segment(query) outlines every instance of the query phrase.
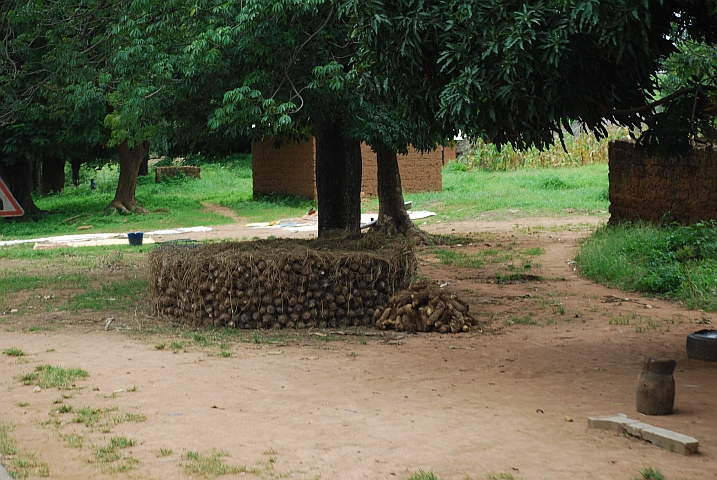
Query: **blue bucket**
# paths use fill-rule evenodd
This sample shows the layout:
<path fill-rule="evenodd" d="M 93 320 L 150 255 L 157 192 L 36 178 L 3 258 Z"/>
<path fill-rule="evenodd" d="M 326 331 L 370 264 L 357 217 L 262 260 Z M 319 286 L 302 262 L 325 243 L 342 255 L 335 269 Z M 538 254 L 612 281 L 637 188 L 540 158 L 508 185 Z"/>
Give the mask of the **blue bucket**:
<path fill-rule="evenodd" d="M 127 233 L 129 244 L 133 246 L 141 246 L 143 242 L 143 232 L 137 232 L 133 233 Z"/>

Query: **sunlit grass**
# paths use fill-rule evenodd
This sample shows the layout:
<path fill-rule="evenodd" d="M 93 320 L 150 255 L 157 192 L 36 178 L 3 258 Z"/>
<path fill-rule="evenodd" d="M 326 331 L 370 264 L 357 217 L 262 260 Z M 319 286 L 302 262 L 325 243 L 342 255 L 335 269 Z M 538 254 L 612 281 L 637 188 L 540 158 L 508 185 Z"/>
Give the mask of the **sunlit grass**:
<path fill-rule="evenodd" d="M 70 389 L 77 380 L 85 378 L 89 376 L 87 371 L 80 369 L 69 369 L 57 366 L 47 365 L 37 365 L 34 372 L 21 376 L 20 379 L 24 385 L 35 385 L 44 388 L 49 388 Z"/>

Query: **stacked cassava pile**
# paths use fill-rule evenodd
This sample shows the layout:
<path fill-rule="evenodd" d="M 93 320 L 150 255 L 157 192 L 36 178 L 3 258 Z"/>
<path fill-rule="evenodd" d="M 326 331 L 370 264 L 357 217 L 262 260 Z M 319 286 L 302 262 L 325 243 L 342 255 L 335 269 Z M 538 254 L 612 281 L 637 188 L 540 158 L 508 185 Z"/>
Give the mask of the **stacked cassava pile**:
<path fill-rule="evenodd" d="M 397 291 L 407 288 L 416 270 L 417 262 L 411 245 L 402 239 L 390 240 L 372 235 L 364 235 L 357 239 L 334 238 L 309 240 L 279 239 L 211 244 L 196 246 L 167 246 L 155 249 L 149 254 L 151 288 L 158 312 L 184 324 L 195 326 L 211 325 L 244 328 L 274 328 L 342 327 L 374 324 L 374 315 L 377 309 L 383 310 L 391 296 Z"/>
<path fill-rule="evenodd" d="M 411 285 L 409 289 L 399 292 L 389 300 L 388 305 L 381 311 L 376 311 L 374 316 L 375 326 L 380 329 L 395 329 L 395 331 L 456 333 L 469 331 L 471 327 L 477 324 L 476 320 L 469 314 L 469 305 L 458 298 L 457 294 L 452 294 L 434 285 L 424 282 Z"/>

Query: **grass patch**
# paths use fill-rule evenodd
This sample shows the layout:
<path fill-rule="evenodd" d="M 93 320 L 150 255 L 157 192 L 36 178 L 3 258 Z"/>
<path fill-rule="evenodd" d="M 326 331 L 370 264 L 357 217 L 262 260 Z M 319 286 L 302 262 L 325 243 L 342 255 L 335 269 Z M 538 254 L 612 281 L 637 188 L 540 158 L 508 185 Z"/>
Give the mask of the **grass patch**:
<path fill-rule="evenodd" d="M 422 470 L 419 470 L 419 472 L 413 474 L 406 480 L 439 480 L 432 471 L 426 472 Z"/>
<path fill-rule="evenodd" d="M 528 169 L 515 171 L 493 172 L 480 170 L 452 171 L 450 165 L 443 170 L 443 190 L 439 192 L 406 193 L 404 198 L 413 202 L 414 208 L 435 211 L 437 216 L 426 218 L 422 222 L 451 221 L 475 218 L 500 220 L 519 217 L 542 216 L 561 216 L 579 213 L 604 214 L 608 210 L 609 202 L 605 193 L 608 189 L 607 165 L 600 164 L 560 170 L 559 179 L 571 188 L 549 189 L 545 187 L 556 174 L 554 169 Z M 378 201 L 373 199 L 365 208 L 378 209 Z"/>
<path fill-rule="evenodd" d="M 113 419 L 114 424 L 127 423 L 127 422 L 136 423 L 140 423 L 146 421 L 146 416 L 143 414 L 139 414 L 128 412 L 126 412 L 115 416 Z"/>
<path fill-rule="evenodd" d="M 12 347 L 7 349 L 6 349 L 2 352 L 6 355 L 16 357 L 20 357 L 25 355 L 25 354 L 21 349 Z"/>
<path fill-rule="evenodd" d="M 213 450 L 207 454 L 203 454 L 198 452 L 188 451 L 186 455 L 189 461 L 184 466 L 187 473 L 191 475 L 195 474 L 207 476 L 216 476 L 228 474 L 249 473 L 259 474 L 255 469 L 250 469 L 245 465 L 239 466 L 227 465 L 222 459 L 228 456 L 228 452 Z"/>
<path fill-rule="evenodd" d="M 468 253 L 460 250 L 453 249 L 435 248 L 432 251 L 443 265 L 452 265 L 462 268 L 481 268 L 487 264 L 497 264 L 513 262 L 507 265 L 510 270 L 526 270 L 533 267 L 533 261 L 535 257 L 544 253 L 543 249 L 539 247 L 532 248 L 521 251 L 512 249 L 512 247 L 504 248 L 489 248 L 472 253 Z M 508 281 L 515 280 L 521 280 L 520 275 L 516 275 L 515 279 L 508 277 L 502 280 Z"/>
<path fill-rule="evenodd" d="M 82 407 L 82 408 L 75 410 L 75 416 L 72 421 L 74 423 L 81 423 L 88 427 L 91 427 L 99 421 L 102 417 L 104 413 L 104 409 L 94 409 L 90 407 Z"/>
<path fill-rule="evenodd" d="M 4 271 L 0 279 L 0 298 L 10 294 L 22 291 L 34 290 L 44 290 L 61 288 L 71 284 L 75 288 L 89 288 L 89 281 L 87 276 L 82 274 L 57 275 L 35 276 L 27 276 L 16 274 L 12 274 L 6 275 Z M 0 252 L 13 250 L 4 247 Z"/>
<path fill-rule="evenodd" d="M 168 448 L 160 448 L 159 453 L 158 451 L 157 457 L 166 457 L 172 454 L 173 452 L 173 450 Z"/>
<path fill-rule="evenodd" d="M 102 285 L 97 289 L 93 288 L 81 293 L 76 294 L 67 304 L 64 309 L 76 311 L 85 309 L 92 310 L 132 310 L 138 301 L 149 301 L 149 281 L 145 278 L 125 278 L 125 279 L 109 282 Z"/>
<path fill-rule="evenodd" d="M 95 448 L 94 457 L 88 461 L 99 467 L 103 473 L 120 473 L 130 471 L 138 461 L 134 458 L 119 451 L 135 445 L 135 440 L 121 436 L 119 437 L 112 437 L 109 444 L 105 446 Z"/>
<path fill-rule="evenodd" d="M 59 366 L 43 365 L 39 365 L 35 367 L 35 372 L 21 376 L 20 379 L 24 385 L 35 385 L 44 388 L 72 389 L 76 380 L 88 377 L 90 375 L 85 370 L 79 369 L 67 369 Z"/>
<path fill-rule="evenodd" d="M 639 471 L 640 476 L 633 479 L 634 480 L 666 480 L 662 473 L 658 469 L 654 469 L 651 467 L 647 467 Z"/>
<path fill-rule="evenodd" d="M 75 433 L 71 433 L 62 436 L 66 443 L 68 447 L 73 448 L 82 449 L 84 442 L 84 436 Z"/>
<path fill-rule="evenodd" d="M 58 326 L 38 325 L 34 325 L 29 327 L 28 328 L 28 332 L 34 332 L 53 331 L 59 329 L 59 327 Z"/>
<path fill-rule="evenodd" d="M 3 460 L 4 465 L 12 476 L 17 480 L 32 477 L 49 477 L 49 465 L 45 462 L 39 460 L 35 454 L 24 452 L 18 449 L 17 443 L 9 434 L 14 430 L 13 426 L 0 421 L 0 456 Z"/>
<path fill-rule="evenodd" d="M 634 224 L 603 227 L 583 243 L 579 254 L 576 258 L 581 274 L 596 281 L 623 289 L 638 291 L 683 301 L 688 307 L 717 311 L 717 224 L 713 221 L 687 226 L 674 225 L 662 227 L 646 224 Z"/>
<path fill-rule="evenodd" d="M 527 314 L 526 316 L 520 317 L 516 316 L 509 319 L 504 322 L 506 326 L 519 325 L 536 325 L 539 323 Z"/>

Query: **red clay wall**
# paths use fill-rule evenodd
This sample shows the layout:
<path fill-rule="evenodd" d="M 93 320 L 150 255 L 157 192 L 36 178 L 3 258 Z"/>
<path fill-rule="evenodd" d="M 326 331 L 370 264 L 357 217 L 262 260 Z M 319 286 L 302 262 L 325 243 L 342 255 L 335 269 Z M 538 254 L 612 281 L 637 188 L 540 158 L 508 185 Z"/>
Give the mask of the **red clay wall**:
<path fill-rule="evenodd" d="M 442 178 L 443 152 L 440 148 L 424 155 L 410 148 L 408 155 L 399 155 L 398 160 L 403 192 L 441 191 L 442 187 Z M 376 155 L 368 145 L 362 144 L 362 156 L 363 166 L 362 191 L 368 195 L 377 195 L 378 176 Z"/>
<path fill-rule="evenodd" d="M 443 165 L 447 165 L 449 162 L 457 160 L 457 142 L 454 142 L 452 146 L 443 147 Z"/>
<path fill-rule="evenodd" d="M 292 141 L 284 143 L 280 149 L 274 148 L 274 141 L 270 139 L 252 143 L 252 162 L 253 192 L 254 196 L 265 195 L 275 193 L 289 195 L 299 195 L 316 199 L 315 167 L 315 142 L 313 136 L 309 141 L 303 142 Z"/>
<path fill-rule="evenodd" d="M 684 224 L 695 223 L 701 220 L 717 219 L 717 153 L 712 146 L 695 148 L 689 155 L 675 158 L 651 157 L 635 151 L 634 143 L 627 141 L 616 141 L 609 144 L 609 190 L 611 222 L 642 220 L 660 222 L 664 219 L 670 221 L 676 221 Z"/>
<path fill-rule="evenodd" d="M 273 139 L 252 143 L 253 192 L 255 196 L 276 193 L 291 195 L 300 195 L 316 199 L 315 174 L 315 141 L 313 137 L 307 142 L 287 142 L 279 149 L 275 149 Z M 444 151 L 439 149 L 424 155 L 409 149 L 409 154 L 398 158 L 403 190 L 405 192 L 440 191 L 442 187 L 442 167 L 444 160 Z M 364 143 L 362 149 L 363 174 L 362 179 L 362 191 L 369 195 L 377 195 L 377 171 L 376 154 Z M 455 156 L 455 152 L 446 148 L 446 157 Z"/>

